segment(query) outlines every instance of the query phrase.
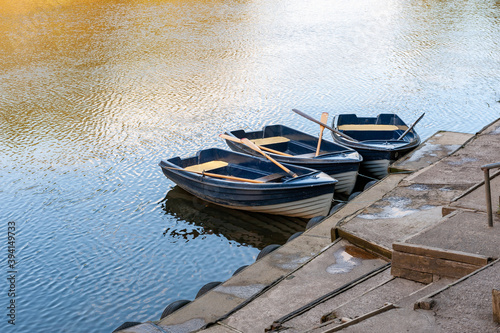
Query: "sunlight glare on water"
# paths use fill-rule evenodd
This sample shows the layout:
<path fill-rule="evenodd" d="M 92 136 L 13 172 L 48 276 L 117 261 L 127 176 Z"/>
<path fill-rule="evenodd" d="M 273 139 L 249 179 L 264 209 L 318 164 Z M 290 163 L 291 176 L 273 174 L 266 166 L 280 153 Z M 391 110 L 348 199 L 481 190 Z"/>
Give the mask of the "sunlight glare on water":
<path fill-rule="evenodd" d="M 166 304 L 179 299 L 193 299 L 200 287 L 208 282 L 227 280 L 238 267 L 252 263 L 260 249 L 271 243 L 283 244 L 290 235 L 305 228 L 304 222 L 216 208 L 188 195 L 163 176 L 158 164 L 161 159 L 192 155 L 202 148 L 226 146 L 217 136 L 224 131 L 239 129 L 257 130 L 264 125 L 280 123 L 317 135 L 319 127 L 290 111 L 294 107 L 317 118 L 326 110 L 331 115 L 350 112 L 369 116 L 392 111 L 410 124 L 424 111 L 426 115 L 416 128 L 424 140 L 439 130 L 473 133 L 500 116 L 500 2 L 481 0 L 447 2 L 439 1 L 329 1 L 260 0 L 250 1 L 110 0 L 0 0 L 0 211 L 3 223 L 1 252 L 6 254 L 6 228 L 8 220 L 16 223 L 17 295 L 16 332 L 110 332 L 124 321 L 157 320 Z M 8 305 L 7 295 L 0 295 L 0 306 Z M 2 319 L 0 331 L 12 328 Z"/>

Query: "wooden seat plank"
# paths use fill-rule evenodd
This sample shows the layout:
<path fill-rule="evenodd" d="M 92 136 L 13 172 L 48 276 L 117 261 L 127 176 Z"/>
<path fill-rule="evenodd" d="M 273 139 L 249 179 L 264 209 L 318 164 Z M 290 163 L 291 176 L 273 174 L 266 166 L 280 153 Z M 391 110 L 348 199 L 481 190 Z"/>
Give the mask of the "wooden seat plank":
<path fill-rule="evenodd" d="M 265 176 L 255 179 L 256 181 L 271 182 L 271 181 L 279 179 L 287 175 L 283 173 L 272 173 L 274 174 L 270 174 L 266 176 Z"/>
<path fill-rule="evenodd" d="M 251 141 L 255 144 L 259 146 L 273 144 L 277 143 L 281 143 L 291 141 L 288 138 L 280 136 L 275 136 L 277 137 L 270 137 L 258 139 L 253 139 L 249 141 Z"/>
<path fill-rule="evenodd" d="M 346 131 L 386 131 L 405 130 L 409 127 L 405 126 L 388 125 L 378 124 L 345 124 L 347 125 L 342 125 L 338 127 L 339 130 Z"/>
<path fill-rule="evenodd" d="M 228 163 L 223 161 L 219 161 L 215 160 L 216 161 L 211 161 L 199 164 L 194 165 L 184 168 L 185 170 L 193 172 L 200 172 L 214 170 L 228 165 Z"/>

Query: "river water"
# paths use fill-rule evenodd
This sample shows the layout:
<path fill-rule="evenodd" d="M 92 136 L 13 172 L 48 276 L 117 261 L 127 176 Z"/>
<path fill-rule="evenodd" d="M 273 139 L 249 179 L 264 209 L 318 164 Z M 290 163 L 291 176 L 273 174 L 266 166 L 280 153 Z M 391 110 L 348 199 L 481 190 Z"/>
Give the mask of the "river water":
<path fill-rule="evenodd" d="M 30 0 L 0 1 L 0 205 L 2 271 L 0 332 L 110 332 L 124 321 L 157 320 L 166 304 L 179 299 L 193 299 L 199 288 L 207 282 L 227 280 L 236 268 L 253 262 L 260 249 L 271 243 L 283 244 L 290 235 L 304 228 L 304 223 L 219 209 L 186 194 L 163 176 L 157 162 L 176 155 L 186 156 L 206 147 L 226 147 L 217 134 L 234 129 L 258 129 L 267 124 L 282 123 L 317 135 L 318 127 L 290 111 L 294 107 L 319 118 L 322 112 L 372 115 L 392 111 L 411 124 L 423 111 L 426 115 L 416 128 L 424 140 L 439 130 L 473 133 L 500 116 L 500 1 L 489 0 L 425 1 L 335 0 L 171 1 L 149 0 Z M 15 245 L 15 297 L 8 295 L 7 245 Z M 15 326 L 8 323 L 8 307 L 15 299 Z M 15 244 L 9 244 L 7 236 L 10 225 L 15 225 Z"/>

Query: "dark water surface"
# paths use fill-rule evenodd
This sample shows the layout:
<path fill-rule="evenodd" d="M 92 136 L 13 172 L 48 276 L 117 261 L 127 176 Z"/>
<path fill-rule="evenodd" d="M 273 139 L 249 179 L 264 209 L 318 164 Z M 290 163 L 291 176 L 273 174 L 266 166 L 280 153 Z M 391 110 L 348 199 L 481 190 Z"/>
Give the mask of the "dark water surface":
<path fill-rule="evenodd" d="M 282 243 L 303 225 L 216 208 L 186 194 L 163 176 L 157 164 L 163 158 L 188 155 L 211 146 L 226 147 L 217 135 L 225 130 L 258 129 L 267 124 L 282 123 L 317 135 L 318 127 L 290 111 L 295 107 L 318 118 L 324 110 L 334 114 L 352 112 L 367 115 L 393 111 L 410 123 L 425 111 L 426 115 L 417 128 L 424 140 L 439 130 L 473 133 L 500 116 L 500 2 L 492 0 L 422 1 L 329 0 L 183 1 L 0 0 L 0 183 L 1 259 L 0 332 L 110 332 L 124 321 L 157 320 L 166 304 L 178 299 L 193 299 L 200 287 L 208 282 L 226 280 L 237 267 L 253 262 L 260 249 L 271 243 Z M 16 326 L 7 324 L 7 229 L 9 221 L 16 223 Z"/>

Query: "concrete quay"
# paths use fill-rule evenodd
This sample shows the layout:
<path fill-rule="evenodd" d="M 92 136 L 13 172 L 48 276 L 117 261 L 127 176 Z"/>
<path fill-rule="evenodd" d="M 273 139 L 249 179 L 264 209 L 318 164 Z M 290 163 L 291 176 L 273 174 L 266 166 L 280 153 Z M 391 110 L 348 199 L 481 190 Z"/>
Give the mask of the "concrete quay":
<path fill-rule="evenodd" d="M 207 333 L 256 332 L 309 332 L 314 333 L 341 332 L 500 332 L 500 324 L 495 321 L 495 304 L 500 309 L 500 297 L 494 297 L 494 290 L 500 289 L 500 216 L 495 213 L 500 204 L 500 170 L 491 170 L 491 188 L 494 211 L 494 226 L 488 228 L 482 165 L 500 162 L 500 118 L 475 135 L 440 131 L 427 140 L 416 150 L 392 166 L 392 173 L 350 201 L 340 209 L 298 237 L 285 244 L 194 301 L 160 320 L 143 323 L 118 331 L 132 333 L 159 332 L 178 333 L 198 331 Z"/>

